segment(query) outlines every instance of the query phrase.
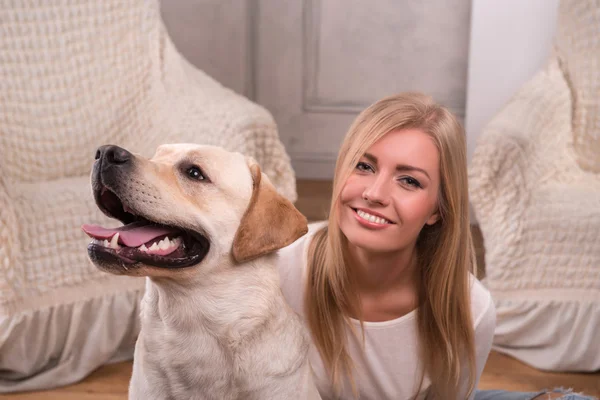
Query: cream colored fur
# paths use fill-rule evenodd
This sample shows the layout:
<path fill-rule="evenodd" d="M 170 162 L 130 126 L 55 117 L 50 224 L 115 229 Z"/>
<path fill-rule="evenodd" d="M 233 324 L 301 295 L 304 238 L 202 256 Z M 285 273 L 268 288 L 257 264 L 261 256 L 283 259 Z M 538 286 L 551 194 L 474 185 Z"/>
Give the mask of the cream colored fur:
<path fill-rule="evenodd" d="M 254 199 L 266 197 L 253 195 L 257 189 L 272 191 L 272 195 L 267 197 L 272 204 L 253 204 L 253 207 L 270 207 L 287 200 L 277 194 L 264 174 L 257 180 L 251 171 L 260 171 L 252 159 L 216 147 L 180 144 L 161 146 L 150 160 L 134 155 L 135 168 L 131 170 L 126 187 L 119 195 L 120 199 L 137 213 L 160 223 L 183 227 L 201 233 L 210 240 L 210 250 L 200 264 L 182 269 L 166 269 L 143 265 L 125 269 L 117 265 L 97 264 L 100 268 L 112 273 L 148 276 L 141 311 L 141 330 L 135 349 L 133 373 L 129 389 L 129 398 L 135 400 L 166 399 L 204 400 L 251 399 L 319 399 L 308 362 L 309 338 L 299 318 L 288 306 L 281 293 L 276 263 L 277 253 L 270 249 L 268 254 L 258 254 L 250 261 L 236 262 L 232 254 L 236 235 Z M 197 164 L 209 178 L 210 182 L 197 182 L 183 178 L 178 167 L 183 160 Z M 306 221 L 292 205 L 288 212 L 296 215 L 287 221 L 300 225 L 283 233 L 291 236 L 277 244 L 279 248 L 305 233 Z M 286 223 L 278 223 L 268 228 L 284 230 Z M 266 227 L 256 226 L 258 231 Z"/>

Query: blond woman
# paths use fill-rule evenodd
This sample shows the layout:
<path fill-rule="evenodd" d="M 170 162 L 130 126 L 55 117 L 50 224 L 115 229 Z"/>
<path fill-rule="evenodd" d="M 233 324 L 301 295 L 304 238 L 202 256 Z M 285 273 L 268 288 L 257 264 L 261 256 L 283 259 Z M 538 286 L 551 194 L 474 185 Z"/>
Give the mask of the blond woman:
<path fill-rule="evenodd" d="M 282 289 L 289 303 L 305 320 L 312 336 L 311 361 L 319 391 L 324 399 L 534 399 L 539 393 L 475 392 L 491 347 L 495 324 L 495 308 L 489 293 L 473 274 L 475 261 L 470 230 L 465 137 L 461 126 L 449 111 L 421 93 L 403 93 L 377 101 L 361 113 L 351 126 L 341 146 L 336 164 L 330 213 L 327 221 L 311 225 L 308 234 L 280 252 L 280 270 Z"/>

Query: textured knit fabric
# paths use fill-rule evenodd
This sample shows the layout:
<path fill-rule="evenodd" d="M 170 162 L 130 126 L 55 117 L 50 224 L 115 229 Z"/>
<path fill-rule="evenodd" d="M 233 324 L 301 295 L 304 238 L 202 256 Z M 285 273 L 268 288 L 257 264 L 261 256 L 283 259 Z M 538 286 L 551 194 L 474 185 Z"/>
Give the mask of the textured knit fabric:
<path fill-rule="evenodd" d="M 598 128 L 588 123 L 585 131 L 573 131 L 584 127 L 577 121 L 585 112 L 568 82 L 566 67 L 554 54 L 546 66 L 521 88 L 485 128 L 479 138 L 469 170 L 470 197 L 485 243 L 486 284 L 495 299 L 497 311 L 497 325 L 493 348 L 538 368 L 546 370 L 594 371 L 600 369 L 600 336 L 597 331 L 600 324 L 600 175 L 581 167 L 582 154 L 574 142 L 586 135 L 598 135 Z M 589 23 L 596 26 L 596 34 L 586 40 L 598 42 L 598 24 L 591 13 Z M 588 1 L 575 1 L 568 4 L 592 6 Z M 600 101 L 600 93 L 596 90 L 594 102 Z M 596 80 L 600 72 L 600 64 L 596 64 Z M 580 12 L 576 10 L 571 12 L 580 17 Z M 563 3 L 561 13 L 566 11 Z"/>
<path fill-rule="evenodd" d="M 89 240 L 79 227 L 85 223 L 119 226 L 100 213 L 93 201 L 89 176 L 97 146 L 115 143 L 143 156 L 151 156 L 158 145 L 164 143 L 187 142 L 217 145 L 254 157 L 279 191 L 292 201 L 296 200 L 294 173 L 271 115 L 265 109 L 224 87 L 182 58 L 171 41 L 160 18 L 158 0 L 44 0 L 20 1 L 0 0 L 0 392 L 46 388 L 75 382 L 105 362 L 131 356 L 137 331 L 138 303 L 143 293 L 144 279 L 113 276 L 99 271 L 88 262 L 86 246 Z"/>
<path fill-rule="evenodd" d="M 573 111 L 572 122 L 574 150 L 581 167 L 592 172 L 600 173 L 600 0 L 563 0 L 560 4 L 559 12 L 558 31 L 556 39 L 556 45 L 557 53 L 570 89 L 573 102 Z"/>
<path fill-rule="evenodd" d="M 431 381 L 426 375 L 421 390 L 418 392 L 420 375 L 419 338 L 417 327 L 417 311 L 415 310 L 399 318 L 383 322 L 365 322 L 365 350 L 363 355 L 360 342 L 348 331 L 348 344 L 350 354 L 356 366 L 355 378 L 359 392 L 359 398 L 366 400 L 412 400 L 418 391 L 417 399 L 427 398 Z M 290 305 L 299 315 L 305 318 L 303 296 L 306 285 L 308 248 L 314 233 L 327 222 L 310 223 L 308 234 L 299 239 L 291 245 L 279 251 L 279 259 L 278 263 L 283 294 Z M 495 310 L 490 293 L 472 276 L 471 301 L 473 321 L 475 332 L 476 360 L 476 376 L 478 380 L 482 372 L 490 350 L 494 332 Z M 310 351 L 310 361 L 314 372 L 316 384 L 323 399 L 335 399 L 328 375 L 316 347 L 312 345 Z M 349 399 L 353 398 L 350 386 L 346 384 L 340 399 Z M 467 370 L 461 376 L 462 387 L 466 389 Z M 360 331 L 360 322 L 354 320 L 355 327 Z M 467 399 L 464 390 L 459 399 Z M 473 399 L 474 394 L 468 399 Z"/>

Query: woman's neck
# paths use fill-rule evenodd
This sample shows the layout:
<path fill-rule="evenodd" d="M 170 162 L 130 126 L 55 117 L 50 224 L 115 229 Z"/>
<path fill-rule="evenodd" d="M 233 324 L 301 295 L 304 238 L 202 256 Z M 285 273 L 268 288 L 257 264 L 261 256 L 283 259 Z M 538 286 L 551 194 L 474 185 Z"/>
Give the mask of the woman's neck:
<path fill-rule="evenodd" d="M 366 321 L 378 322 L 392 320 L 407 314 L 418 307 L 418 272 L 416 252 L 414 247 L 410 249 L 393 253 L 372 253 L 356 247 L 350 246 L 349 251 L 351 265 L 350 269 L 353 276 L 357 291 L 360 298 L 362 318 Z"/>
<path fill-rule="evenodd" d="M 390 253 L 376 253 L 367 251 L 350 244 L 349 251 L 351 266 L 351 270 L 354 276 L 357 287 L 362 294 L 374 294 L 383 293 L 393 289 L 405 287 L 414 287 L 416 283 L 417 263 L 416 250 L 414 246 Z"/>

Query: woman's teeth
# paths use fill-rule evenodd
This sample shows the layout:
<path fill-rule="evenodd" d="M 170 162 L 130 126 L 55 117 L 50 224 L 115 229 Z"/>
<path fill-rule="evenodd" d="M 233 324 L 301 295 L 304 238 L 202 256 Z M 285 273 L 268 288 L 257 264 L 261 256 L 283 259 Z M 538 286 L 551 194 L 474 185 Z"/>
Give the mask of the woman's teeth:
<path fill-rule="evenodd" d="M 383 218 L 369 214 L 361 210 L 357 210 L 357 214 L 362 218 L 370 222 L 380 224 L 390 224 L 391 222 Z"/>

